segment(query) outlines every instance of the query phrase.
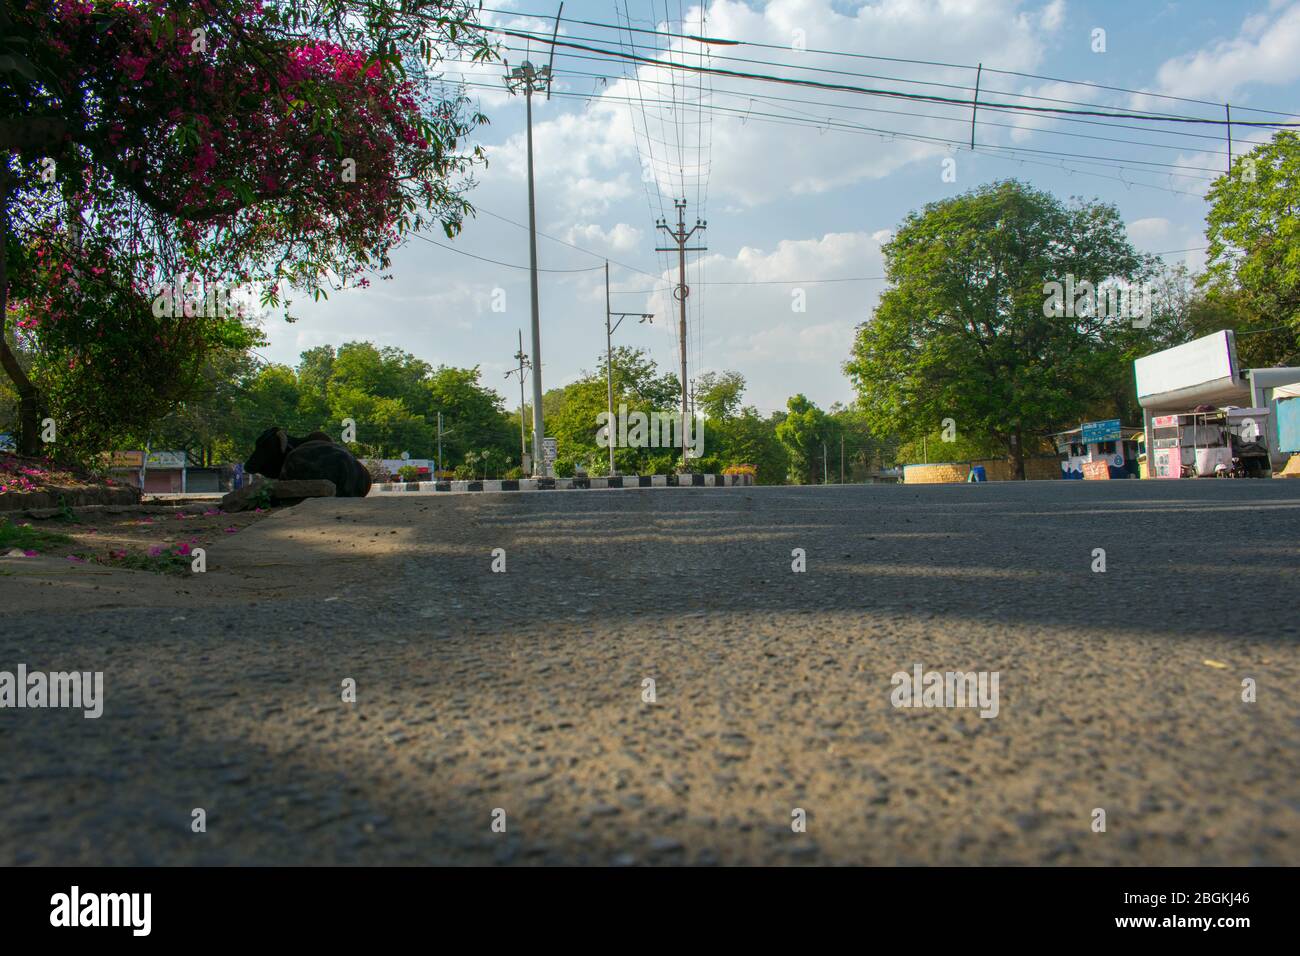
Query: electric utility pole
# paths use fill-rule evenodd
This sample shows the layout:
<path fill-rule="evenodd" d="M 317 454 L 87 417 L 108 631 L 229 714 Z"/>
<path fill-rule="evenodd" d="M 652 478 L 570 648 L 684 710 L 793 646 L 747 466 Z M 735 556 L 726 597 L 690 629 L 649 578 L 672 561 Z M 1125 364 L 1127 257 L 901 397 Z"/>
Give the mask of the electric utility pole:
<path fill-rule="evenodd" d="M 508 378 L 513 374 L 518 374 L 521 395 L 520 412 L 521 450 L 520 468 L 524 470 L 527 459 L 527 451 L 525 425 L 525 406 L 524 387 L 525 369 L 532 366 L 522 349 L 522 330 L 519 330 L 519 349 L 514 357 L 519 364 L 517 370 L 507 371 L 504 377 Z"/>
<path fill-rule="evenodd" d="M 533 474 L 541 477 L 544 473 L 541 451 L 544 447 L 544 428 L 542 408 L 541 358 L 534 174 L 532 123 L 532 96 L 534 92 L 549 92 L 551 72 L 550 65 L 537 70 L 530 62 L 526 62 L 512 70 L 506 78 L 506 85 L 512 93 L 524 92 L 526 103 L 530 266 L 532 351 L 533 373 L 532 377 L 534 449 Z"/>
<path fill-rule="evenodd" d="M 681 434 L 683 469 L 689 471 L 687 433 L 688 407 L 686 303 L 689 292 L 685 274 L 685 253 L 689 251 L 706 251 L 707 247 L 688 247 L 686 243 L 696 231 L 707 228 L 707 222 L 698 220 L 690 230 L 686 231 L 684 218 L 687 200 L 673 201 L 678 214 L 678 223 L 675 233 L 662 218 L 656 222 L 657 228 L 664 230 L 675 243 L 673 247 L 657 247 L 655 251 L 679 252 L 679 281 L 673 295 L 680 303 L 679 333 L 681 389 Z"/>
<path fill-rule="evenodd" d="M 612 477 L 616 472 L 614 460 L 615 434 L 612 381 L 612 334 L 627 316 L 639 316 L 639 322 L 653 321 L 653 314 L 618 312 L 610 311 L 609 262 L 605 262 L 607 352 L 607 392 L 609 417 L 607 425 L 609 456 L 609 472 Z M 611 327 L 612 316 L 618 316 L 618 322 Z"/>

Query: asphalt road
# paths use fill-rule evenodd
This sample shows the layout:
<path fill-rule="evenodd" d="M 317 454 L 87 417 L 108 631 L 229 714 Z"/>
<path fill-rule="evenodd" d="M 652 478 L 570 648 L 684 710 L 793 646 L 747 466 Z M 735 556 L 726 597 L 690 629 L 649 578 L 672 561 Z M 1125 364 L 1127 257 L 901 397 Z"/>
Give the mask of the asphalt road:
<path fill-rule="evenodd" d="M 104 671 L 104 715 L 93 721 L 72 710 L 0 709 L 0 864 L 550 863 L 1035 864 L 1300 864 L 1300 481 L 1208 481 L 681 489 L 318 500 L 281 512 L 212 548 L 207 574 L 163 588 L 127 571 L 100 578 L 0 578 L 0 669 Z M 998 673 L 997 716 L 969 707 L 894 708 L 891 674 L 922 670 Z M 492 572 L 494 548 L 505 549 L 506 573 Z M 206 832 L 192 832 L 193 809 L 206 811 Z M 792 571 L 792 549 L 804 549 L 807 571 Z M 356 681 L 356 703 L 341 700 L 344 679 Z M 1242 701 L 1244 679 L 1255 681 L 1257 699 Z"/>

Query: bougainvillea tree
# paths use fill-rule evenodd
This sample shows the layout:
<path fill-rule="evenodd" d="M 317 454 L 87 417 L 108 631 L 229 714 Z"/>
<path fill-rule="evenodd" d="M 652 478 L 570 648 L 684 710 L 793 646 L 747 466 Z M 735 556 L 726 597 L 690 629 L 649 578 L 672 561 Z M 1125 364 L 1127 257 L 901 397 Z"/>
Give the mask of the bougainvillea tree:
<path fill-rule="evenodd" d="M 462 144 L 482 121 L 458 89 L 442 85 L 437 68 L 446 55 L 484 59 L 494 55 L 465 0 L 16 0 L 0 14 L 0 236 L 0 363 L 18 390 L 22 449 L 36 451 L 42 416 L 52 417 L 59 450 L 82 456 L 144 429 L 188 393 L 212 349 L 246 349 L 261 340 L 250 309 L 234 310 L 229 289 L 257 289 L 258 307 L 288 310 L 291 291 L 317 296 L 383 271 L 404 233 L 436 223 L 453 236 L 470 208 L 465 197 L 482 152 Z"/>

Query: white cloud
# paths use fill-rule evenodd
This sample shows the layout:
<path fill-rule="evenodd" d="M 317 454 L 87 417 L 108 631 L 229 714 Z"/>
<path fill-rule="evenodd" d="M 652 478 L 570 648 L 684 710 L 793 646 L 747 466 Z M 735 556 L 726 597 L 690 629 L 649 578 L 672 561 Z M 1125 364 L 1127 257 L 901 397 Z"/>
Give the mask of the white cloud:
<path fill-rule="evenodd" d="M 1237 36 L 1216 42 L 1206 48 L 1166 61 L 1157 72 L 1158 88 L 1160 92 L 1187 97 L 1204 97 L 1219 101 L 1231 99 L 1245 86 L 1256 83 L 1285 84 L 1300 80 L 1300 3 L 1285 5 L 1274 3 L 1268 12 L 1249 16 L 1243 20 Z"/>
<path fill-rule="evenodd" d="M 1150 217 L 1130 222 L 1127 227 L 1131 239 L 1138 247 L 1147 247 L 1154 243 L 1160 243 L 1166 241 L 1170 235 L 1171 224 L 1168 219 L 1161 217 Z"/>
<path fill-rule="evenodd" d="M 1040 15 L 1040 21 L 1042 28 L 1050 32 L 1054 32 L 1060 29 L 1064 23 L 1066 8 L 1065 0 L 1052 0 L 1042 11 Z"/>
<path fill-rule="evenodd" d="M 644 234 L 641 230 L 625 223 L 619 223 L 607 230 L 594 223 L 589 223 L 569 228 L 565 237 L 567 242 L 597 251 L 605 250 L 615 253 L 630 252 L 639 248 Z"/>
<path fill-rule="evenodd" d="M 535 102 L 534 132 L 538 183 L 555 194 L 567 215 L 594 214 L 643 188 L 639 179 L 650 181 L 664 197 L 693 196 L 707 175 L 710 196 L 722 204 L 752 207 L 782 196 L 819 194 L 857 182 L 879 179 L 914 162 L 946 153 L 946 145 L 906 138 L 908 134 L 966 141 L 969 112 L 963 107 L 913 103 L 853 93 L 715 77 L 704 83 L 656 66 L 644 65 L 630 78 L 613 79 L 579 111 L 555 113 L 556 103 Z M 887 50 L 890 56 L 963 63 L 973 48 L 1008 71 L 1038 68 L 1052 34 L 1062 26 L 1064 5 L 1058 0 L 1041 6 L 1020 0 L 877 0 L 845 13 L 830 0 L 774 0 L 759 11 L 738 0 L 719 0 L 709 7 L 706 32 L 789 47 L 796 31 L 802 31 L 806 49 L 741 51 L 771 63 L 752 68 L 770 75 L 913 91 L 950 93 L 950 89 L 906 82 L 920 78 L 957 85 L 973 83 L 973 71 L 826 57 L 806 50 L 833 49 L 865 54 Z M 491 151 L 494 167 L 513 177 L 524 177 L 524 141 L 521 133 Z M 699 43 L 674 40 L 673 56 L 679 61 L 743 70 L 748 67 L 720 58 L 704 61 Z M 845 76 L 834 70 L 885 74 L 891 79 Z M 685 21 L 693 27 L 699 18 L 699 6 L 685 10 Z M 591 68 L 567 63 L 561 50 L 556 70 Z M 709 108 L 703 114 L 691 105 L 702 94 Z M 988 138 L 1004 138 L 990 126 Z"/>

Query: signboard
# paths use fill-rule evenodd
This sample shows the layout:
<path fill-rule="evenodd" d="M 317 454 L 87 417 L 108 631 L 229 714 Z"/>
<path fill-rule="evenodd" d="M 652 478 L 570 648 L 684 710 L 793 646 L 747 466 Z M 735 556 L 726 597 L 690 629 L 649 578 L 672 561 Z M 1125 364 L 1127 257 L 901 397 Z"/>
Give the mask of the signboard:
<path fill-rule="evenodd" d="M 1121 424 L 1119 419 L 1100 421 L 1083 423 L 1081 427 L 1081 441 L 1086 444 L 1121 440 Z"/>
<path fill-rule="evenodd" d="M 186 452 L 157 451 L 148 453 L 146 464 L 147 468 L 164 469 L 177 469 L 186 467 Z"/>
<path fill-rule="evenodd" d="M 1179 424 L 1179 415 L 1167 415 L 1165 416 L 1156 416 L 1152 418 L 1152 428 L 1175 427 Z"/>
<path fill-rule="evenodd" d="M 143 459 L 143 453 L 140 451 L 114 451 L 110 453 L 108 467 L 113 468 L 132 468 L 137 469 L 141 466 Z"/>
<path fill-rule="evenodd" d="M 558 456 L 558 439 L 548 437 L 543 439 L 543 468 L 544 474 L 548 477 L 555 477 L 555 462 Z"/>
<path fill-rule="evenodd" d="M 1109 471 L 1109 463 L 1105 460 L 1084 462 L 1082 466 L 1083 478 L 1086 480 L 1107 480 L 1110 478 Z"/>
<path fill-rule="evenodd" d="M 1200 401 L 1213 402 L 1218 397 L 1232 397 L 1244 387 L 1238 380 L 1234 338 L 1231 330 L 1223 330 L 1179 346 L 1137 359 L 1134 363 L 1137 392 L 1140 405 L 1151 406 L 1181 396 L 1189 408 Z"/>

